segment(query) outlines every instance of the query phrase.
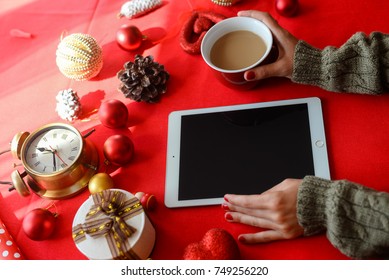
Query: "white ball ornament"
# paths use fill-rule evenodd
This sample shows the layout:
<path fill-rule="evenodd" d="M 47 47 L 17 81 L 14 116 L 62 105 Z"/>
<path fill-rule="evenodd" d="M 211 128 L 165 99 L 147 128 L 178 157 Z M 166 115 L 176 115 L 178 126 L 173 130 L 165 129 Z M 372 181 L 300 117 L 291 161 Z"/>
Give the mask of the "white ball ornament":
<path fill-rule="evenodd" d="M 60 71 L 68 78 L 81 81 L 90 79 L 98 75 L 103 65 L 102 49 L 94 38 L 87 34 L 75 33 L 67 36 L 62 39 L 57 48 L 56 55 L 56 63 Z"/>

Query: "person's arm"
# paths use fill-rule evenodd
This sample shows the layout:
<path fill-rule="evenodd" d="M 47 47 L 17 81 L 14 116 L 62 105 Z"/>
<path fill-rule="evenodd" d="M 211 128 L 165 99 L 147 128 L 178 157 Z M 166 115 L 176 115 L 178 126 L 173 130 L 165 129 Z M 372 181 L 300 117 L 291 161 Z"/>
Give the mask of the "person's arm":
<path fill-rule="evenodd" d="M 304 235 L 309 236 L 320 232 L 325 231 L 330 242 L 343 253 L 352 258 L 359 259 L 389 256 L 389 193 L 379 192 L 345 180 L 337 181 L 330 181 L 311 176 L 306 176 L 299 188 L 297 202 L 297 215 L 299 223 L 304 229 Z"/>
<path fill-rule="evenodd" d="M 226 210 L 225 217 L 227 221 L 243 223 L 265 229 L 255 233 L 243 233 L 238 238 L 242 243 L 257 243 L 296 238 L 303 235 L 309 236 L 323 232 L 327 233 L 329 241 L 344 254 L 352 258 L 360 259 L 364 258 L 389 257 L 389 193 L 380 192 L 346 181 L 330 181 L 307 175 L 303 180 L 293 179 L 287 179 L 264 193 L 257 195 L 237 195 L 229 194 L 225 195 L 225 201 L 222 206 Z"/>
<path fill-rule="evenodd" d="M 353 35 L 344 45 L 339 48 L 329 46 L 321 50 L 310 45 L 304 41 L 299 40 L 280 25 L 269 13 L 250 10 L 248 11 L 240 11 L 237 16 L 243 16 L 252 17 L 262 21 L 269 27 L 273 34 L 274 41 L 278 47 L 279 53 L 278 59 L 273 63 L 261 65 L 245 72 L 245 80 L 259 80 L 271 77 L 286 77 L 297 83 L 312 85 L 321 87 L 329 91 L 358 93 L 377 94 L 382 92 L 389 91 L 389 34 L 385 34 L 378 32 L 373 32 L 369 37 L 360 32 Z"/>
<path fill-rule="evenodd" d="M 328 46 L 322 50 L 313 47 L 305 42 L 300 40 L 296 46 L 293 66 L 292 81 L 297 83 L 308 84 L 321 87 L 329 91 L 338 92 L 377 94 L 388 90 L 389 86 L 389 35 L 376 32 L 367 37 L 364 33 L 359 32 L 353 35 L 345 44 L 338 48 Z"/>

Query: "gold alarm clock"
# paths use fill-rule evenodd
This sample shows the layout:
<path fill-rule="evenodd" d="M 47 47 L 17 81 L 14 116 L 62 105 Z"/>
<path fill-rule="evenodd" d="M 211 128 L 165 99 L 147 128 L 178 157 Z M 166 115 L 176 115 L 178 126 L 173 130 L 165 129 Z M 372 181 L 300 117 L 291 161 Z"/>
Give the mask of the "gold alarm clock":
<path fill-rule="evenodd" d="M 79 131 L 71 125 L 60 123 L 51 123 L 43 126 L 31 133 L 23 132 L 16 134 L 11 143 L 11 153 L 15 158 L 20 159 L 25 171 L 21 175 L 18 170 L 14 170 L 11 175 L 12 183 L 15 188 L 21 196 L 28 196 L 31 190 L 39 196 L 50 199 L 64 199 L 76 195 L 87 187 L 90 178 L 98 171 L 99 157 L 95 147 L 86 137 L 81 135 Z M 26 177 L 27 185 L 23 178 Z"/>

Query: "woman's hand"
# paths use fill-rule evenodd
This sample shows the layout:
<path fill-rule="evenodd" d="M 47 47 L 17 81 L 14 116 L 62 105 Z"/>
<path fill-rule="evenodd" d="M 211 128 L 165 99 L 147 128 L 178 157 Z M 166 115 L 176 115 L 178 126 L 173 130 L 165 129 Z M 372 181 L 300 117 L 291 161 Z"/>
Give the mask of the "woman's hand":
<path fill-rule="evenodd" d="M 244 76 L 246 80 L 259 80 L 264 79 L 270 77 L 284 77 L 291 78 L 293 70 L 293 64 L 294 52 L 298 39 L 291 34 L 286 30 L 280 26 L 274 18 L 268 13 L 258 11 L 250 10 L 248 11 L 242 11 L 238 12 L 238 16 L 252 17 L 261 21 L 267 25 L 272 32 L 274 41 L 278 47 L 279 55 L 277 60 L 273 63 L 259 66 L 250 70 L 246 71 Z"/>
<path fill-rule="evenodd" d="M 228 194 L 224 195 L 225 201 L 221 206 L 226 210 L 225 219 L 230 222 L 236 222 L 262 228 L 266 230 L 255 233 L 241 234 L 237 240 L 247 243 L 256 243 L 273 241 L 283 239 L 292 239 L 303 235 L 304 230 L 298 223 L 296 214 L 297 192 L 302 180 L 298 179 L 287 179 L 260 195 L 238 195 Z"/>

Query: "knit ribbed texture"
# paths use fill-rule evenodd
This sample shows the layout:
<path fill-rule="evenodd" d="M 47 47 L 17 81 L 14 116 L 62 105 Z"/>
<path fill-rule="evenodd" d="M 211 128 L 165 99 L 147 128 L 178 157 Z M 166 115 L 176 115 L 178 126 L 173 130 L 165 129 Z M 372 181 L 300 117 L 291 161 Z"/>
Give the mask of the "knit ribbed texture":
<path fill-rule="evenodd" d="M 378 94 L 389 90 L 389 35 L 383 34 L 378 32 L 374 32 L 368 37 L 363 33 L 360 32 L 353 35 L 344 45 L 339 48 L 329 46 L 321 50 L 313 47 L 305 42 L 300 40 L 295 48 L 294 65 L 292 77 L 293 82 L 312 85 L 321 87 L 329 91 L 338 92 L 363 93 L 370 94 Z"/>
<path fill-rule="evenodd" d="M 345 180 L 339 181 L 331 181 L 311 176 L 306 176 L 298 191 L 297 214 L 298 220 L 300 224 L 304 229 L 304 234 L 308 236 L 316 234 L 326 230 L 329 241 L 344 254 L 354 259 L 379 258 L 389 256 L 389 193 L 379 192 Z"/>

